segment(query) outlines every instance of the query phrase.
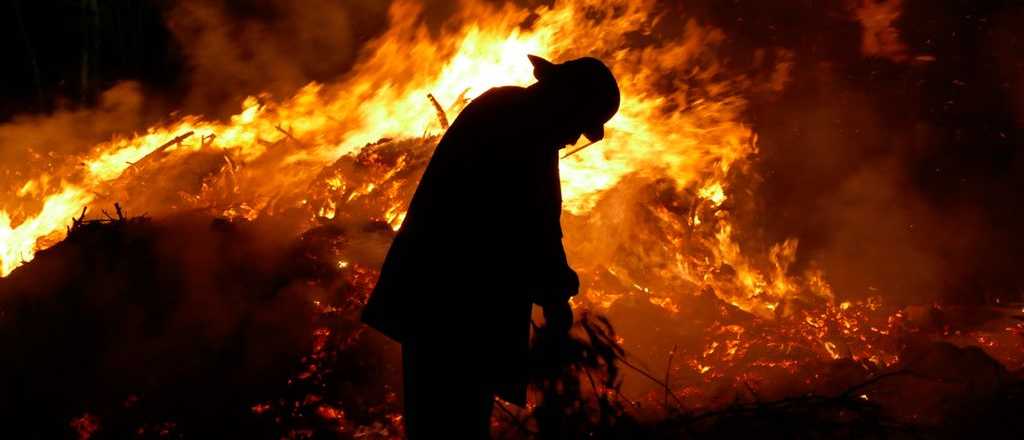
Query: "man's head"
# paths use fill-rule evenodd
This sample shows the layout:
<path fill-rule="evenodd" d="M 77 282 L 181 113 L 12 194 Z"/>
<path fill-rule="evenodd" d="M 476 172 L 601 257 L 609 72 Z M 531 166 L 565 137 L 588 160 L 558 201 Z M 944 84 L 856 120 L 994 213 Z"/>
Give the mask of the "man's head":
<path fill-rule="evenodd" d="M 538 56 L 528 55 L 534 67 L 534 75 L 538 81 L 536 87 L 555 118 L 552 122 L 558 127 L 557 141 L 563 145 L 575 143 L 581 134 L 591 141 L 601 140 L 604 135 L 604 124 L 617 112 L 620 102 L 620 96 L 617 83 L 609 68 L 596 58 L 588 57 L 576 59 L 559 64 L 555 64 Z"/>

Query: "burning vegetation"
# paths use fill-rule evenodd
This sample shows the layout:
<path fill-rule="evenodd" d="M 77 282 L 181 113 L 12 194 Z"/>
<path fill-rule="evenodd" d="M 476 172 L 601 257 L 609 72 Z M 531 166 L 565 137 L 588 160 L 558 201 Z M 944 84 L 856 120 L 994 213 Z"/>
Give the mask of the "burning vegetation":
<path fill-rule="evenodd" d="M 787 20 L 768 10 L 746 27 L 711 22 L 737 11 L 692 2 L 709 20 L 690 18 L 685 7 L 645 1 L 561 0 L 540 5 L 462 1 L 437 25 L 432 4 L 401 0 L 389 4 L 385 28 L 354 52 L 344 76 L 307 84 L 285 97 L 256 92 L 227 118 L 173 114 L 143 129 L 132 126 L 143 100 L 137 87 L 124 83 L 102 94 L 99 108 L 17 119 L 0 128 L 8 168 L 0 179 L 0 271 L 1 411 L 15 421 L 14 428 L 41 436 L 118 437 L 398 438 L 401 434 L 396 346 L 356 322 L 384 255 L 440 134 L 468 102 L 492 86 L 532 83 L 528 52 L 556 60 L 591 55 L 605 60 L 620 82 L 623 106 L 607 126 L 607 139 L 561 161 L 566 251 L 582 282 L 573 341 L 553 355 L 542 326 L 535 330 L 536 373 L 529 409 L 500 405 L 494 417 L 497 438 L 564 438 L 584 431 L 601 438 L 731 437 L 757 432 L 770 437 L 912 438 L 1023 432 L 1011 409 L 1020 406 L 1024 335 L 1015 250 L 978 224 L 1011 225 L 1014 215 L 966 204 L 973 193 L 950 191 L 952 201 L 910 190 L 911 184 L 937 178 L 900 171 L 903 164 L 948 165 L 923 151 L 938 137 L 970 136 L 925 126 L 923 115 L 879 117 L 870 110 L 917 77 L 933 78 L 938 48 L 908 43 L 896 27 L 916 5 L 898 0 L 847 2 L 821 13 L 847 26 L 848 41 L 835 43 L 856 61 L 814 58 L 807 42 L 785 34 L 757 47 L 742 47 L 743 36 Z M 192 29 L 223 13 L 195 1 L 172 10 L 172 29 Z M 1004 123 L 1017 131 L 978 130 L 973 142 L 1019 143 L 1021 119 Z M 198 32 L 189 54 L 216 54 L 224 35 Z M 116 134 L 86 146 L 64 146 L 81 127 L 95 127 L 82 138 Z M 874 99 L 842 74 L 884 82 Z M 999 261 L 982 270 L 970 258 L 988 249 Z M 1017 200 L 1012 177 L 1001 196 Z M 1020 171 L 1019 155 L 1006 172 Z"/>

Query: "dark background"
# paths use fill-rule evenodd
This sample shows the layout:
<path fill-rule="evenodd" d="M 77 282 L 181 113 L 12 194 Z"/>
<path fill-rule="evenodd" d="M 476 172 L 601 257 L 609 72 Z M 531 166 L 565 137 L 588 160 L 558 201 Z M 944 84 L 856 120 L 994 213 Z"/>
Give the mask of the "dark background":
<path fill-rule="evenodd" d="M 17 113 L 46 112 L 65 105 L 87 105 L 94 102 L 99 92 L 124 79 L 135 79 L 158 92 L 182 87 L 181 79 L 185 61 L 180 47 L 165 25 L 162 13 L 169 1 L 42 1 L 6 0 L 3 6 L 4 23 L 0 29 L 6 68 L 2 69 L 0 118 L 7 119 Z"/>
<path fill-rule="evenodd" d="M 1024 249 L 1018 230 L 1021 223 L 1024 122 L 1024 3 L 1017 1 L 975 0 L 906 0 L 895 26 L 905 47 L 903 59 L 865 54 L 861 49 L 863 28 L 853 15 L 857 1 L 777 0 L 690 0 L 664 3 L 668 26 L 687 17 L 723 29 L 728 39 L 720 55 L 738 72 L 751 67 L 757 49 L 784 49 L 792 53 L 793 69 L 787 88 L 778 93 L 752 96 L 748 119 L 758 134 L 760 154 L 755 170 L 761 181 L 753 190 L 757 206 L 747 217 L 751 230 L 775 243 L 791 236 L 801 239 L 797 268 L 819 263 L 838 291 L 854 295 L 896 291 L 909 302 L 940 298 L 964 303 L 1019 299 L 1024 288 L 1018 269 Z M 146 123 L 176 111 L 222 117 L 237 110 L 242 96 L 265 91 L 284 97 L 310 80 L 329 81 L 348 70 L 362 45 L 386 27 L 387 2 L 367 0 L 294 2 L 265 0 L 172 1 L 88 0 L 6 0 L 2 5 L 0 35 L 6 68 L 0 70 L 0 121 L 11 121 L 16 115 L 85 109 L 97 104 L 103 91 L 126 79 L 140 83 Z M 428 22 L 436 29 L 458 4 L 431 0 L 426 7 Z"/>

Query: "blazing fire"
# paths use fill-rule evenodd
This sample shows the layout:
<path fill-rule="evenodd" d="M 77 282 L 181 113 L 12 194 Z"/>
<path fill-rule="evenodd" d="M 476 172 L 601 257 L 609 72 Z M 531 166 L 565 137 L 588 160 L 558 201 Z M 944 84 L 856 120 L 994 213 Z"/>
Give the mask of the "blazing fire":
<path fill-rule="evenodd" d="M 784 50 L 774 58 L 780 61 L 762 74 L 731 73 L 714 54 L 726 37 L 721 31 L 691 21 L 670 35 L 651 33 L 661 19 L 653 0 L 564 0 L 532 10 L 467 1 L 449 25 L 434 35 L 421 22 L 422 4 L 398 1 L 391 8 L 389 29 L 367 45 L 350 73 L 334 84 L 310 83 L 292 97 L 251 96 L 229 120 L 212 120 L 199 116 L 178 117 L 136 134 L 120 136 L 73 157 L 55 157 L 0 199 L 0 274 L 5 276 L 33 259 L 34 253 L 61 240 L 72 220 L 118 202 L 134 212 L 158 216 L 199 208 L 232 219 L 253 219 L 297 210 L 304 213 L 304 227 L 361 218 L 399 227 L 422 166 L 445 126 L 472 99 L 494 85 L 528 85 L 533 81 L 527 53 L 558 60 L 587 55 L 603 58 L 618 78 L 623 95 L 621 111 L 608 123 L 606 139 L 561 162 L 566 247 L 585 287 L 574 305 L 608 312 L 623 329 L 625 346 L 655 369 L 670 356 L 672 383 L 695 402 L 722 397 L 712 390 L 783 378 L 822 362 L 845 358 L 869 369 L 886 367 L 898 361 L 899 333 L 919 331 L 911 311 L 882 302 L 880 292 L 865 300 L 843 300 L 817 267 L 794 269 L 799 241 L 761 242 L 738 221 L 749 164 L 758 157 L 757 136 L 744 120 L 748 94 L 785 89 L 789 66 Z M 1020 324 L 991 332 L 945 335 L 961 344 L 980 345 L 1004 362 L 1021 367 Z M 633 340 L 636 312 L 655 306 L 658 340 Z M 360 266 L 354 258 L 337 261 L 339 271 Z M 344 419 L 345 412 L 324 406 L 327 418 Z"/>
<path fill-rule="evenodd" d="M 723 178 L 734 163 L 754 153 L 753 135 L 738 119 L 744 102 L 730 82 L 711 83 L 713 96 L 689 101 L 683 94 L 665 95 L 652 89 L 652 77 L 690 68 L 701 47 L 721 39 L 721 34 L 691 24 L 683 37 L 686 45 L 630 51 L 620 39 L 623 33 L 640 31 L 648 22 L 652 3 L 625 4 L 621 14 L 595 24 L 580 20 L 589 9 L 608 6 L 590 2 L 566 2 L 548 10 L 539 10 L 531 31 L 519 29 L 532 12 L 509 7 L 497 12 L 482 4 L 468 3 L 465 17 L 488 17 L 480 21 L 471 21 L 442 40 L 431 38 L 424 27 L 417 24 L 421 6 L 414 3 L 398 3 L 391 9 L 392 28 L 367 48 L 362 61 L 344 82 L 330 85 L 310 84 L 288 100 L 274 103 L 269 96 L 250 97 L 242 104 L 242 111 L 225 123 L 190 116 L 149 130 L 145 134 L 106 142 L 62 168 L 27 180 L 12 200 L 6 200 L 3 259 L 4 275 L 23 262 L 30 261 L 40 239 L 58 239 L 62 229 L 79 210 L 98 198 L 97 189 L 128 177 L 137 162 L 158 153 L 179 157 L 206 147 L 218 150 L 239 164 L 256 162 L 273 154 L 280 165 L 312 170 L 383 138 L 414 138 L 439 134 L 442 130 L 426 96 L 431 94 L 453 118 L 469 99 L 493 86 L 508 84 L 528 85 L 533 80 L 530 66 L 521 59 L 530 52 L 558 59 L 585 53 L 603 53 L 616 70 L 627 98 L 620 114 L 610 122 L 610 139 L 581 153 L 563 164 L 563 190 L 568 212 L 585 214 L 604 191 L 614 186 L 625 175 L 636 172 L 659 173 L 670 176 L 681 188 L 703 179 Z M 45 208 L 34 215 L 24 214 L 12 229 L 9 211 L 20 213 L 23 199 L 45 198 Z M 720 204 L 725 197 L 721 183 L 712 183 L 700 193 Z M 574 36 L 590 33 L 607 36 L 590 47 L 579 47 Z M 282 187 L 314 177 L 308 171 L 296 179 L 273 182 Z M 713 64 L 688 75 L 709 77 L 715 74 Z M 192 135 L 170 145 L 165 144 L 183 134 Z M 289 151 L 270 151 L 272 144 Z M 684 111 L 666 112 L 670 106 Z"/>

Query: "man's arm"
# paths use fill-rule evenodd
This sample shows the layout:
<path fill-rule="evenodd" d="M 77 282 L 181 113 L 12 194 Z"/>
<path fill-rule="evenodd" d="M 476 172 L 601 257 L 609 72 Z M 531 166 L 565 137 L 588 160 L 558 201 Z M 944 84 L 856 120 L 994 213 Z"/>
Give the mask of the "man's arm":
<path fill-rule="evenodd" d="M 548 242 L 547 253 L 537 260 L 542 262 L 543 274 L 538 281 L 539 287 L 535 289 L 532 301 L 537 304 L 543 306 L 548 304 L 565 302 L 578 293 L 580 285 L 578 276 L 569 264 L 561 240 L 553 241 Z"/>
<path fill-rule="evenodd" d="M 573 312 L 568 300 L 578 293 L 580 284 L 577 274 L 569 265 L 563 244 L 560 220 L 561 212 L 561 193 L 557 150 L 553 149 L 545 154 L 537 181 L 539 185 L 537 194 L 539 222 L 539 246 L 541 253 L 538 257 L 538 285 L 534 292 L 533 302 L 543 307 L 546 326 L 558 334 L 564 334 L 568 332 L 573 322 Z"/>

